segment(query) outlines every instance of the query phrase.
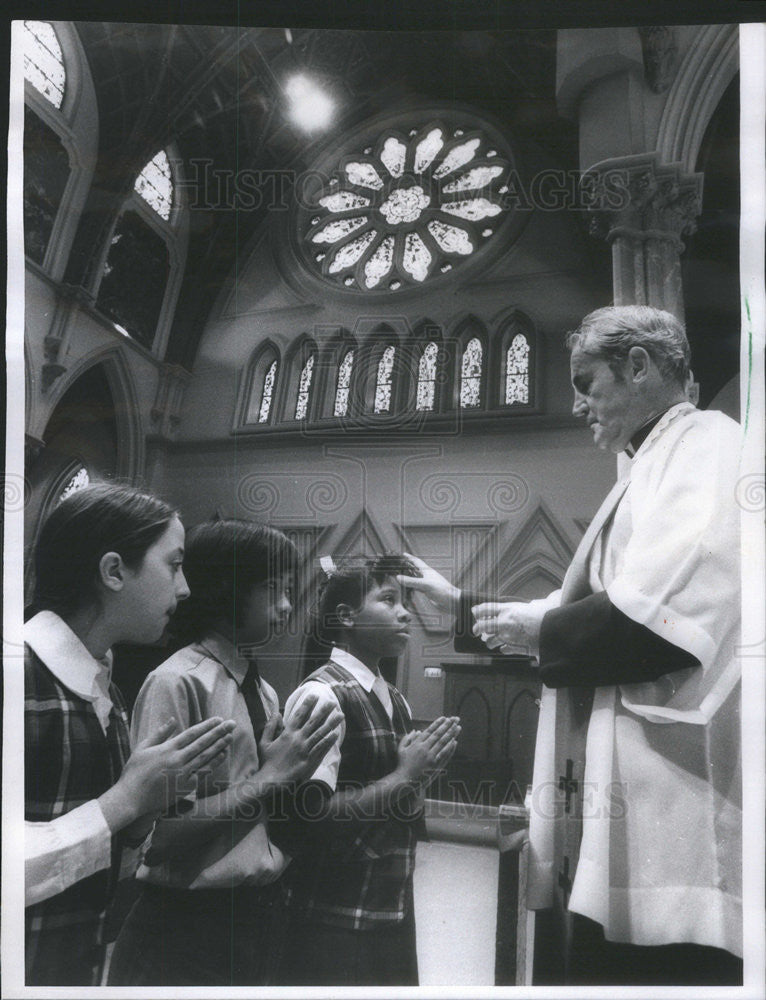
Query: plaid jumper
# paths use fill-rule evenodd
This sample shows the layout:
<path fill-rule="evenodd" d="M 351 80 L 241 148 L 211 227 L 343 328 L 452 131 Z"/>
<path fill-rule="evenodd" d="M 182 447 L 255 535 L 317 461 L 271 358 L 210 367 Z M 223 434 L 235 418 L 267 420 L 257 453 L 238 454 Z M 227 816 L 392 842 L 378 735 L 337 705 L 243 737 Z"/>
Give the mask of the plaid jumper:
<path fill-rule="evenodd" d="M 332 820 L 332 831 L 328 836 L 326 827 L 292 865 L 294 906 L 304 917 L 355 930 L 366 930 L 403 921 L 409 914 L 417 833 L 422 820 L 421 810 L 413 811 L 411 799 L 404 798 L 398 803 L 394 803 L 388 815 L 365 819 L 352 814 Z M 405 700 L 394 686 L 388 684 L 393 710 L 393 725 L 374 693 L 369 695 L 353 676 L 341 666 L 330 662 L 310 675 L 305 681 L 320 681 L 331 686 L 345 717 L 346 730 L 342 745 L 337 785 L 337 791 L 363 787 L 396 770 L 398 741 L 413 728 Z"/>
<path fill-rule="evenodd" d="M 25 820 L 33 822 L 48 822 L 101 795 L 117 781 L 130 751 L 127 712 L 118 689 L 110 684 L 109 695 L 113 703 L 106 735 L 91 704 L 68 690 L 28 646 L 25 651 Z M 119 871 L 120 851 L 117 841 L 113 840 L 111 870 L 102 870 L 82 880 L 56 896 L 26 908 L 26 985 L 98 985 L 103 958 L 103 929 L 105 909 L 113 893 Z"/>

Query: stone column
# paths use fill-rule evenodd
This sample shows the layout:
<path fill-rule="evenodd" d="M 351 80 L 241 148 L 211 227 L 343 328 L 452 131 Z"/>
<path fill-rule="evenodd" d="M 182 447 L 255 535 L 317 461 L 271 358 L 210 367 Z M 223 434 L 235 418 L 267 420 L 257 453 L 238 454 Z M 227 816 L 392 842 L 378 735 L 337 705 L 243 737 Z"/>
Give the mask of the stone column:
<path fill-rule="evenodd" d="M 662 164 L 655 152 L 607 160 L 593 166 L 583 175 L 584 202 L 593 213 L 591 232 L 604 237 L 612 246 L 614 305 L 645 304 L 665 309 L 684 321 L 684 309 L 680 257 L 684 247 L 681 237 L 694 231 L 702 205 L 702 174 L 682 174 L 681 164 Z"/>

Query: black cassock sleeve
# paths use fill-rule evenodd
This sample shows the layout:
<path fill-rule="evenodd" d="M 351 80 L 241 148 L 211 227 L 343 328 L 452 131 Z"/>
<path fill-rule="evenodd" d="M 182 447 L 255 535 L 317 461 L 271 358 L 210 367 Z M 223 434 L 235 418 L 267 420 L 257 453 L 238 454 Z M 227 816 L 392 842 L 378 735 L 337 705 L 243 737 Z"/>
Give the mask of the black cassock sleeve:
<path fill-rule="evenodd" d="M 699 666 L 699 661 L 689 653 L 658 636 L 646 627 L 632 620 L 611 603 L 605 591 L 550 611 L 543 616 L 540 640 L 540 678 L 547 686 L 556 688 L 569 685 L 602 686 L 653 681 L 664 674 L 686 668 Z M 456 652 L 489 655 L 493 652 L 481 639 L 473 635 L 474 620 L 471 607 L 486 600 L 508 600 L 463 592 L 459 601 L 456 616 L 454 646 Z"/>
<path fill-rule="evenodd" d="M 477 604 L 492 600 L 502 600 L 502 598 L 494 598 L 466 592 L 461 592 L 457 607 L 454 631 L 454 648 L 456 652 L 484 655 L 492 655 L 493 651 L 478 637 L 472 634 L 474 619 L 471 608 Z"/>
<path fill-rule="evenodd" d="M 540 677 L 546 686 L 554 688 L 572 685 L 601 686 L 652 681 L 667 673 L 701 665 L 694 656 L 657 635 L 646 627 L 632 620 L 612 604 L 605 591 L 549 611 L 543 616 L 540 639 Z"/>

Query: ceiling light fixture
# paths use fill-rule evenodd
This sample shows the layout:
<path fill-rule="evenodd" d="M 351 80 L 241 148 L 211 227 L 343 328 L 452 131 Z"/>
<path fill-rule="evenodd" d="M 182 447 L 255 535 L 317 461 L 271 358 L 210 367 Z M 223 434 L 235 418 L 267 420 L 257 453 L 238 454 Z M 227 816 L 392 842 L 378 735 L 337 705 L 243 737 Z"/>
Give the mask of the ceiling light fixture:
<path fill-rule="evenodd" d="M 292 103 L 289 113 L 290 118 L 298 127 L 307 132 L 313 132 L 327 127 L 332 119 L 335 108 L 334 102 L 314 81 L 302 74 L 297 74 L 288 80 L 285 86 L 285 92 Z"/>

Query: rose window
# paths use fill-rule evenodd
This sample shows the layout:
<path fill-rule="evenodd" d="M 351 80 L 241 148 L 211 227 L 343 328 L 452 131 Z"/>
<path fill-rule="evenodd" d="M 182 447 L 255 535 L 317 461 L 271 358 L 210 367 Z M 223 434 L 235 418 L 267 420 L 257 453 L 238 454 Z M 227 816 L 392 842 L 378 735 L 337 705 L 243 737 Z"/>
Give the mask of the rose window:
<path fill-rule="evenodd" d="M 503 197 L 506 193 L 511 158 L 502 156 L 497 144 L 479 129 L 464 131 L 433 122 L 418 130 L 413 128 L 408 135 L 390 129 L 382 134 L 375 146 L 341 159 L 335 172 L 317 192 L 302 225 L 302 248 L 312 268 L 335 285 L 358 291 L 394 291 L 449 272 L 491 240 L 509 212 Z"/>

